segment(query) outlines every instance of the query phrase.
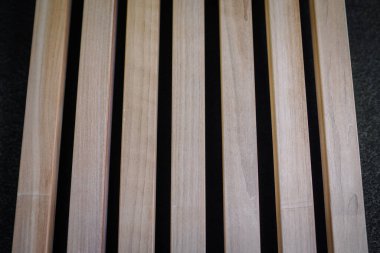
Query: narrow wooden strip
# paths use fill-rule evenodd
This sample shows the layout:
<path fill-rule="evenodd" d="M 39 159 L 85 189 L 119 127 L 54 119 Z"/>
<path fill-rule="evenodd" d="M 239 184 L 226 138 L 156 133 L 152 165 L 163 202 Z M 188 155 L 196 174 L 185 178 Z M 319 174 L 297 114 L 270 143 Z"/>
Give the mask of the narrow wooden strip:
<path fill-rule="evenodd" d="M 225 252 L 260 252 L 259 194 L 258 189 L 258 173 L 256 127 L 255 96 L 253 45 L 252 22 L 252 12 L 251 1 L 239 0 L 221 0 L 220 5 L 221 66 L 222 103 L 223 155 L 224 217 L 225 233 Z"/>
<path fill-rule="evenodd" d="M 154 252 L 155 209 L 156 179 L 156 159 L 158 88 L 158 67 L 160 0 L 129 0 L 128 5 L 126 38 L 124 97 L 123 121 L 120 196 L 119 242 L 119 252 Z"/>
<path fill-rule="evenodd" d="M 368 252 L 363 195 L 355 108 L 347 26 L 344 0 L 327 0 L 325 1 L 310 1 L 315 68 L 320 134 L 326 214 L 327 239 L 329 252 L 343 253 L 356 252 Z"/>
<path fill-rule="evenodd" d="M 173 0 L 173 59 L 172 82 L 172 173 L 171 181 L 171 252 L 175 253 L 196 252 L 205 252 L 205 101 L 205 91 L 204 18 L 204 0 Z"/>
<path fill-rule="evenodd" d="M 52 247 L 56 198 L 57 179 L 58 173 L 62 117 L 68 40 L 71 0 L 36 0 L 34 27 L 26 106 L 18 188 L 16 214 L 13 241 L 13 252 L 51 252 Z"/>
<path fill-rule="evenodd" d="M 275 175 L 278 234 L 279 250 L 286 252 L 316 252 L 316 243 L 314 217 L 310 154 L 306 101 L 300 19 L 299 0 L 266 0 L 266 11 L 270 80 L 271 103 L 274 147 Z"/>
<path fill-rule="evenodd" d="M 74 144 L 72 176 L 69 219 L 68 244 L 68 252 L 105 252 L 105 240 L 108 186 L 109 153 L 113 79 L 113 73 L 116 21 L 116 0 L 85 0 L 84 7 L 78 85 L 78 92 Z"/>

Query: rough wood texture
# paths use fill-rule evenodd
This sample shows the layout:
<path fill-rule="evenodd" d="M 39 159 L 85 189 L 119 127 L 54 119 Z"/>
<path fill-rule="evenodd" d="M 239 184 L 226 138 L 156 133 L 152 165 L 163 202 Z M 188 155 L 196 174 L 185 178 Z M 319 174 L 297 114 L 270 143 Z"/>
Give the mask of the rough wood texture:
<path fill-rule="evenodd" d="M 53 236 L 59 159 L 65 77 L 71 1 L 67 0 L 37 0 L 36 5 L 32 49 L 30 65 L 22 149 L 21 156 L 16 213 L 13 241 L 13 252 L 51 252 Z"/>
<path fill-rule="evenodd" d="M 348 38 L 347 26 L 344 0 L 326 0 L 324 1 L 311 1 L 312 30 L 313 40 L 319 119 L 322 162 L 323 172 L 328 244 L 329 252 L 343 253 L 352 252 L 368 252 L 367 243 L 365 219 L 358 141 L 356 118 Z"/>
<path fill-rule="evenodd" d="M 205 77 L 204 32 L 204 0 L 174 0 L 173 7 L 173 55 L 172 90 L 172 139 L 171 216 L 171 249 L 172 253 L 205 252 L 205 143 Z"/>
<path fill-rule="evenodd" d="M 316 245 L 312 186 L 310 154 L 304 74 L 299 5 L 299 0 L 266 0 L 266 11 L 270 80 L 272 120 L 274 149 L 276 203 L 279 250 L 283 252 L 316 252 Z"/>
<path fill-rule="evenodd" d="M 256 129 L 255 94 L 252 25 L 252 12 L 251 1 L 239 0 L 221 0 L 220 5 L 221 65 L 222 115 L 223 143 L 223 170 L 224 204 L 225 248 L 227 252 L 260 252 L 260 234 L 258 176 Z"/>
<path fill-rule="evenodd" d="M 119 252 L 154 252 L 155 209 L 156 179 L 156 160 L 158 89 L 158 69 L 160 0 L 129 0 L 128 5 L 126 37 L 124 96 L 123 122 L 120 195 L 119 242 Z"/>
<path fill-rule="evenodd" d="M 114 48 L 116 24 L 116 0 L 85 0 L 84 7 L 78 85 L 77 105 L 75 129 L 73 159 L 68 238 L 68 252 L 103 252 L 105 248 L 105 243 L 108 185 L 109 153 L 113 80 Z"/>

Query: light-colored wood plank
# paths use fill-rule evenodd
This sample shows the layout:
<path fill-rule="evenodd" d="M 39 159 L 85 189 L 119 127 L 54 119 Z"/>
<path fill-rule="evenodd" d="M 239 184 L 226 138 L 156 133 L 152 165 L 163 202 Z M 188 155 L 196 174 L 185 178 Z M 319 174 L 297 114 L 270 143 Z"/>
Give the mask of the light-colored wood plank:
<path fill-rule="evenodd" d="M 154 252 L 155 218 L 156 171 L 157 114 L 158 102 L 158 67 L 160 0 L 128 0 L 126 40 L 124 96 L 122 147 L 120 186 L 119 248 L 119 252 Z"/>
<path fill-rule="evenodd" d="M 205 79 L 204 24 L 204 0 L 173 0 L 173 48 L 172 91 L 172 138 L 171 217 L 171 252 L 175 253 L 198 252 L 205 252 L 205 143 Z"/>
<path fill-rule="evenodd" d="M 239 0 L 220 0 L 221 68 L 222 111 L 223 165 L 224 209 L 225 243 L 225 252 L 260 252 L 259 192 L 258 185 L 258 173 L 256 127 L 255 94 L 252 22 L 252 12 L 251 1 Z"/>
<path fill-rule="evenodd" d="M 68 252 L 104 252 L 105 245 L 108 187 L 109 155 L 113 86 L 113 79 L 116 20 L 116 0 L 85 0 L 84 5 L 78 84 L 77 104 L 74 141 L 73 161 L 68 234 Z"/>
<path fill-rule="evenodd" d="M 16 213 L 13 241 L 13 252 L 51 252 L 53 238 L 56 198 L 57 179 L 58 175 L 61 130 L 67 53 L 71 0 L 36 0 L 35 16 L 28 85 L 20 168 Z"/>
<path fill-rule="evenodd" d="M 326 221 L 328 248 L 329 252 L 343 253 L 356 252 L 368 252 L 365 220 L 365 216 L 361 175 L 356 116 L 354 98 L 347 25 L 344 0 L 327 0 L 323 1 L 310 1 L 315 68 L 321 147 L 326 215 Z"/>
<path fill-rule="evenodd" d="M 313 201 L 310 154 L 305 87 L 299 4 L 299 0 L 266 0 L 266 14 L 270 80 L 271 105 L 274 152 L 277 224 L 279 250 L 283 252 L 316 252 L 316 242 Z"/>

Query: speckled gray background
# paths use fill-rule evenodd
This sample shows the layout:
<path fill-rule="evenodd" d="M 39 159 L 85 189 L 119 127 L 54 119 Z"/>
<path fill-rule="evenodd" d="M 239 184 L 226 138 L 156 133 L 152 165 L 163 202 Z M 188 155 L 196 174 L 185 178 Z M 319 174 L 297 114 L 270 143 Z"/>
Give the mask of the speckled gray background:
<path fill-rule="evenodd" d="M 0 7 L 0 252 L 10 252 L 11 248 L 17 186 L 18 172 L 27 82 L 35 0 L 16 1 L 12 0 L 0 0 Z M 349 33 L 358 125 L 365 203 L 369 251 L 375 253 L 380 252 L 380 93 L 380 0 L 346 0 L 346 4 Z"/>
<path fill-rule="evenodd" d="M 351 54 L 354 85 L 360 148 L 363 182 L 368 240 L 370 252 L 376 253 L 380 252 L 380 0 L 346 0 L 346 6 L 349 34 Z"/>

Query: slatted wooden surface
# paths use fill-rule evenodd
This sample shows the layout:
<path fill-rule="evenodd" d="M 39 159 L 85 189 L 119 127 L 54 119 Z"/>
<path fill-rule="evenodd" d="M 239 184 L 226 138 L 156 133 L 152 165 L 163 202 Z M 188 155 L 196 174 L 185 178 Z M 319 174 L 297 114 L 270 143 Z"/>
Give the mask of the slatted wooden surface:
<path fill-rule="evenodd" d="M 272 130 L 273 134 L 276 198 L 277 228 L 279 247 L 283 252 L 316 252 L 316 246 L 311 169 L 305 87 L 303 64 L 299 0 L 266 0 L 266 12 L 269 64 L 270 92 L 272 119 Z"/>
<path fill-rule="evenodd" d="M 222 115 L 223 143 L 223 169 L 225 238 L 226 252 L 260 252 L 259 204 L 257 147 L 256 136 L 255 94 L 252 21 L 252 11 L 250 1 L 220 0 L 221 64 Z"/>
<path fill-rule="evenodd" d="M 120 193 L 119 252 L 152 252 L 154 248 L 155 214 L 156 159 L 158 90 L 159 19 L 159 0 L 129 0 L 128 5 L 126 38 L 128 46 L 126 50 L 125 61 L 124 99 L 123 120 Z"/>
<path fill-rule="evenodd" d="M 173 53 L 172 86 L 172 150 L 171 209 L 171 252 L 205 252 L 205 234 L 206 230 L 205 217 L 206 206 L 205 197 L 205 82 L 204 27 L 204 0 L 189 1 L 185 0 L 173 0 Z"/>
<path fill-rule="evenodd" d="M 158 140 L 157 124 L 160 99 L 169 99 L 171 103 L 171 139 L 170 192 L 166 193 L 170 201 L 168 209 L 170 231 L 167 235 L 171 252 L 205 252 L 210 239 L 206 237 L 207 215 L 206 161 L 208 156 L 206 145 L 206 84 L 206 63 L 205 5 L 203 0 L 172 0 L 172 13 L 163 13 L 161 0 L 128 0 L 126 18 L 117 17 L 117 0 L 84 0 L 72 169 L 67 238 L 67 252 L 104 252 L 106 248 L 109 170 L 116 39 L 116 22 L 126 22 L 126 28 L 121 141 L 120 176 L 119 205 L 118 228 L 113 236 L 117 238 L 119 252 L 153 252 L 162 250 L 156 240 L 157 206 L 156 195 Z M 317 252 L 312 173 L 304 67 L 300 8 L 298 0 L 265 0 L 266 37 L 268 54 L 269 83 L 255 83 L 253 9 L 251 0 L 221 0 L 214 3 L 219 21 L 220 56 L 220 83 L 221 93 L 221 137 L 223 188 L 223 210 L 214 210 L 223 214 L 223 222 L 218 229 L 223 230 L 224 242 L 219 242 L 226 252 L 261 252 L 265 222 L 260 219 L 260 209 L 259 174 L 256 111 L 256 85 L 269 85 L 273 147 L 276 216 L 278 252 Z M 326 239 L 329 252 L 367 252 L 367 247 L 360 163 L 344 0 L 310 0 L 310 14 L 318 110 L 326 224 Z M 29 78 L 13 244 L 13 252 L 52 252 L 54 228 L 66 63 L 71 1 L 37 0 Z M 160 80 L 159 57 L 171 57 L 171 98 L 159 98 Z M 173 23 L 170 34 L 171 56 L 160 54 L 160 23 L 163 15 L 171 15 Z"/>
<path fill-rule="evenodd" d="M 70 202 L 68 237 L 67 252 L 103 252 L 105 248 L 108 187 L 109 154 L 110 144 L 112 99 L 116 19 L 116 0 L 105 1 L 101 0 L 88 0 L 84 2 L 82 35 L 78 81 L 78 88 L 75 129 Z"/>
<path fill-rule="evenodd" d="M 313 41 L 318 104 L 324 185 L 327 225 L 327 235 L 329 252 L 368 252 L 367 244 L 363 195 L 361 175 L 357 129 L 350 58 L 344 0 L 336 0 L 320 1 L 312 0 L 311 7 Z"/>
<path fill-rule="evenodd" d="M 69 27 L 71 0 L 37 0 L 35 10 L 35 17 L 27 96 L 22 147 L 15 223 L 13 241 L 13 252 L 47 252 L 52 251 L 57 184 L 63 104 L 67 49 L 68 45 Z"/>

